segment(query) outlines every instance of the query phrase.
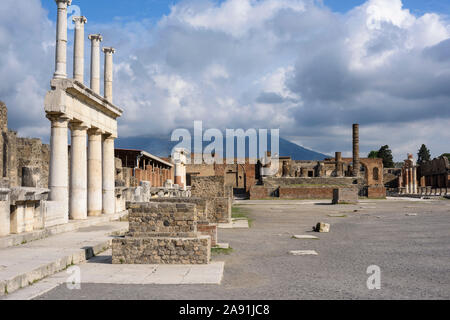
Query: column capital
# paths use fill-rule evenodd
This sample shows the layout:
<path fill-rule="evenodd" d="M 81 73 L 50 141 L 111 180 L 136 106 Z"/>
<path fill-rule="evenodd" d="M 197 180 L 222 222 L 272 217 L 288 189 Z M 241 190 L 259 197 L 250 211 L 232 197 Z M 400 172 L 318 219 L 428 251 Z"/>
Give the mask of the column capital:
<path fill-rule="evenodd" d="M 102 52 L 104 52 L 106 54 L 115 54 L 116 51 L 115 48 L 111 47 L 104 47 L 102 48 Z"/>
<path fill-rule="evenodd" d="M 94 41 L 92 42 L 96 41 L 100 42 L 104 40 L 103 39 L 102 35 L 98 34 L 92 34 L 88 36 L 89 40 Z"/>
<path fill-rule="evenodd" d="M 102 133 L 102 131 L 100 129 L 96 128 L 89 128 L 87 131 L 89 136 L 96 135 L 101 135 Z"/>
<path fill-rule="evenodd" d="M 78 25 L 79 24 L 86 24 L 87 22 L 87 18 L 83 16 L 75 16 L 72 18 L 73 22 L 74 22 Z"/>
<path fill-rule="evenodd" d="M 69 128 L 72 130 L 83 130 L 87 131 L 89 127 L 89 126 L 82 122 L 78 121 L 70 121 L 69 124 Z"/>
<path fill-rule="evenodd" d="M 68 124 L 70 119 L 66 116 L 62 114 L 46 114 L 46 116 L 52 123 L 52 127 L 68 127 Z"/>
<path fill-rule="evenodd" d="M 55 0 L 55 1 L 57 4 L 62 3 L 68 5 L 66 6 L 70 6 L 72 2 L 72 0 Z"/>

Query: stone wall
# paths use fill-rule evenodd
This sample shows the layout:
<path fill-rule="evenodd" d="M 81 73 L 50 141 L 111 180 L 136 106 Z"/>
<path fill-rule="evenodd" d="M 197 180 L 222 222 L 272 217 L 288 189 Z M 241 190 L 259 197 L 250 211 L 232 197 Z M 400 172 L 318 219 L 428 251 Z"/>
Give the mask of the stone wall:
<path fill-rule="evenodd" d="M 150 202 L 155 202 L 159 203 L 163 202 L 168 203 L 184 203 L 195 204 L 198 216 L 198 220 L 201 221 L 207 221 L 209 220 L 208 215 L 209 210 L 208 207 L 212 205 L 212 203 L 206 199 L 192 197 L 188 198 L 178 197 L 175 197 L 171 198 L 154 198 L 150 199 Z"/>
<path fill-rule="evenodd" d="M 210 262 L 211 248 L 211 237 L 207 235 L 201 235 L 198 231 L 198 216 L 195 204 L 179 203 L 129 203 L 127 207 L 129 211 L 129 232 L 126 237 L 113 239 L 112 248 L 112 264 L 206 264 Z"/>
<path fill-rule="evenodd" d="M 333 190 L 336 188 L 331 186 L 329 187 L 279 187 L 279 198 L 282 199 L 333 199 Z"/>
<path fill-rule="evenodd" d="M 346 186 L 351 185 L 362 184 L 362 178 L 342 177 L 315 177 L 311 178 L 299 177 L 284 177 L 280 178 L 272 177 L 264 177 L 263 182 L 264 186 L 270 187 L 287 186 L 306 186 L 304 187 L 313 186 Z"/>
<path fill-rule="evenodd" d="M 193 176 L 191 179 L 191 191 L 192 197 L 210 198 L 221 197 L 225 197 L 225 193 L 224 176 L 209 176 L 205 177 Z"/>
<path fill-rule="evenodd" d="M 333 190 L 333 199 L 332 203 L 335 204 L 356 204 L 358 201 L 358 189 L 356 188 L 337 188 Z"/>
<path fill-rule="evenodd" d="M 152 238 L 135 238 L 113 239 L 112 248 L 113 253 L 112 260 L 112 264 L 208 264 L 210 259 L 211 251 L 211 240 L 209 236 L 197 236 L 199 237 L 182 239 L 168 237 Z"/>
<path fill-rule="evenodd" d="M 129 214 L 129 236 L 139 236 L 145 234 L 159 233 L 160 234 L 168 233 L 179 234 L 183 233 L 184 234 L 192 233 L 197 231 L 197 226 L 198 216 L 196 206 L 195 204 L 181 203 L 131 203 L 127 206 L 130 211 Z"/>
<path fill-rule="evenodd" d="M 367 187 L 367 197 L 370 199 L 385 199 L 386 197 L 387 192 L 385 187 L 381 186 L 369 186 L 371 187 Z"/>

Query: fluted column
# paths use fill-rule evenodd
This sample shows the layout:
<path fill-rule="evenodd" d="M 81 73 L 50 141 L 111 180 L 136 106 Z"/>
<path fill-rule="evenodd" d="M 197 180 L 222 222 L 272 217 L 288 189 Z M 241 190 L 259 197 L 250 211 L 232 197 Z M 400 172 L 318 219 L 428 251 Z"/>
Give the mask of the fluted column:
<path fill-rule="evenodd" d="M 100 34 L 93 34 L 88 36 L 91 41 L 91 62 L 90 87 L 95 93 L 100 94 L 100 43 L 103 39 Z"/>
<path fill-rule="evenodd" d="M 108 101 L 112 103 L 113 99 L 113 54 L 115 53 L 115 49 L 110 47 L 104 47 L 103 51 L 105 55 L 104 70 L 104 96 Z"/>
<path fill-rule="evenodd" d="M 57 24 L 56 41 L 55 64 L 55 69 L 54 78 L 62 79 L 67 78 L 67 6 L 70 5 L 72 0 L 55 0 L 57 7 Z"/>
<path fill-rule="evenodd" d="M 103 152 L 102 156 L 103 166 L 103 214 L 111 214 L 115 213 L 115 174 L 114 151 L 114 138 L 107 136 L 103 140 Z"/>
<path fill-rule="evenodd" d="M 88 152 L 88 216 L 97 216 L 101 215 L 102 211 L 102 135 L 100 131 L 96 129 L 89 129 L 88 132 L 89 139 Z"/>
<path fill-rule="evenodd" d="M 68 202 L 68 166 L 69 168 L 68 159 L 68 118 L 57 115 L 47 115 L 47 116 L 51 122 L 50 155 L 49 185 L 50 193 L 50 201 L 59 201 Z"/>
<path fill-rule="evenodd" d="M 417 194 L 417 167 L 413 167 L 412 170 L 412 171 L 413 191 L 414 194 Z"/>
<path fill-rule="evenodd" d="M 87 219 L 87 127 L 79 123 L 70 123 L 71 133 L 71 160 L 70 189 L 69 212 L 71 220 L 82 220 Z"/>
<path fill-rule="evenodd" d="M 85 41 L 84 37 L 85 33 L 84 30 L 84 26 L 87 21 L 86 17 L 82 16 L 77 17 L 73 17 L 73 21 L 75 22 L 75 29 L 74 52 L 74 57 L 73 78 L 82 83 L 84 83 L 84 50 L 85 46 L 84 45 Z"/>

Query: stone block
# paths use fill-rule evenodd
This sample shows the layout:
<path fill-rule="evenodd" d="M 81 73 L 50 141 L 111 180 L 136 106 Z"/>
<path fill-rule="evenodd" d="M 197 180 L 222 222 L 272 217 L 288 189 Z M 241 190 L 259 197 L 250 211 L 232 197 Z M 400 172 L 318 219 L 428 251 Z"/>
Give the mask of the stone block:
<path fill-rule="evenodd" d="M 354 204 L 358 203 L 358 190 L 355 188 L 335 188 L 337 189 L 333 189 L 333 198 L 332 203 L 335 204 Z"/>
<path fill-rule="evenodd" d="M 211 240 L 209 236 L 199 236 L 190 238 L 174 237 L 130 237 L 113 239 L 112 246 L 112 263 L 115 264 L 208 264 L 210 260 L 211 250 Z"/>
<path fill-rule="evenodd" d="M 202 235 L 210 236 L 211 240 L 211 245 L 212 247 L 216 246 L 216 245 L 218 241 L 218 235 L 217 231 L 218 225 L 216 224 L 211 224 L 207 222 L 199 222 L 197 226 L 198 232 Z"/>
<path fill-rule="evenodd" d="M 10 202 L 8 201 L 0 201 L 0 237 L 9 235 L 10 233 Z"/>
<path fill-rule="evenodd" d="M 321 222 L 319 222 L 314 228 L 313 226 L 313 231 L 323 233 L 328 233 L 330 230 L 330 224 Z"/>
<path fill-rule="evenodd" d="M 12 234 L 19 234 L 25 232 L 25 206 L 18 204 L 20 205 L 15 205 L 11 207 L 10 232 Z"/>
<path fill-rule="evenodd" d="M 367 195 L 369 199 L 385 199 L 386 197 L 387 192 L 385 187 L 381 186 L 370 186 L 368 187 L 367 188 Z"/>

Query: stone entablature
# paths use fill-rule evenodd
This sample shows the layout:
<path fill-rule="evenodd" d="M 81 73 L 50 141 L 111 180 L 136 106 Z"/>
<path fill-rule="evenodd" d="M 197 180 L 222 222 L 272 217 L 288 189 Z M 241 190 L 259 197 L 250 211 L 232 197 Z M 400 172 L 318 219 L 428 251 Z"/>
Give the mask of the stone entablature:
<path fill-rule="evenodd" d="M 47 93 L 44 104 L 46 113 L 52 115 L 61 116 L 72 122 L 78 122 L 89 128 L 95 128 L 101 131 L 101 133 L 109 135 L 113 138 L 117 138 L 117 123 L 116 119 L 122 115 L 123 111 L 101 96 L 81 83 L 73 79 L 52 79 L 51 84 L 52 90 Z"/>

